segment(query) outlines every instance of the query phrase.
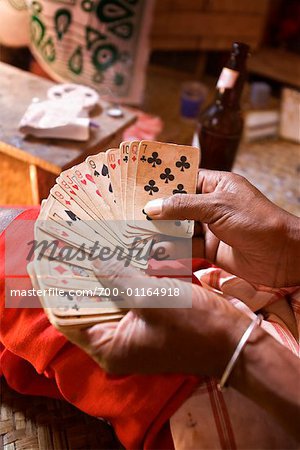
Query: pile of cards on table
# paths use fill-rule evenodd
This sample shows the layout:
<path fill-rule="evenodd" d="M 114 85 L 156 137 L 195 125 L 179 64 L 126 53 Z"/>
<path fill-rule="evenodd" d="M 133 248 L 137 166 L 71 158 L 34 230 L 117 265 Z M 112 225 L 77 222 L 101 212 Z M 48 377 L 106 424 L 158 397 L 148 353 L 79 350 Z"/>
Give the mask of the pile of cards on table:
<path fill-rule="evenodd" d="M 147 216 L 144 210 L 145 205 L 148 201 L 177 194 L 195 193 L 199 160 L 199 149 L 190 146 L 144 141 L 121 142 L 120 146 L 89 157 L 83 162 L 61 173 L 47 200 L 43 201 L 39 217 L 35 226 L 35 239 L 40 251 L 28 268 L 34 287 L 46 292 L 40 300 L 52 324 L 63 332 L 77 328 L 86 327 L 96 323 L 119 321 L 127 311 L 122 306 L 122 299 L 111 295 L 107 290 L 102 289 L 101 280 L 94 275 L 93 262 L 98 255 L 105 265 L 104 255 L 122 253 L 122 259 L 139 270 L 146 270 L 151 249 L 158 235 L 192 238 L 194 225 L 192 221 L 156 221 Z M 87 295 L 76 295 L 80 291 L 87 292 Z"/>

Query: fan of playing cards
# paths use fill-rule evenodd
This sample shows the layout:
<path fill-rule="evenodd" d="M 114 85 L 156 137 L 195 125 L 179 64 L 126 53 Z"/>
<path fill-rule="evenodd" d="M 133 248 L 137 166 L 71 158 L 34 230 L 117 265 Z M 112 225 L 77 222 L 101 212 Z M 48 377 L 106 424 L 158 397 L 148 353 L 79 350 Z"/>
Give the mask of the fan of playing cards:
<path fill-rule="evenodd" d="M 150 200 L 167 197 L 174 194 L 195 193 L 197 174 L 199 163 L 199 148 L 144 140 L 143 141 L 122 142 L 118 148 L 113 148 L 93 156 L 89 156 L 86 161 L 62 172 L 57 179 L 57 183 L 51 190 L 48 199 L 43 201 L 39 217 L 35 225 L 35 241 L 41 251 L 29 265 L 28 270 L 35 288 L 42 290 L 44 294 L 40 299 L 45 310 L 52 324 L 66 334 L 67 330 L 89 326 L 95 323 L 117 321 L 121 319 L 127 311 L 120 296 L 112 296 L 110 292 L 101 288 L 101 280 L 95 277 L 93 270 L 93 261 L 98 257 L 104 261 L 112 255 L 121 254 L 124 261 L 140 270 L 146 270 L 152 245 L 158 235 L 165 235 L 190 238 L 193 233 L 193 221 L 156 221 L 149 218 L 144 211 L 145 204 Z"/>

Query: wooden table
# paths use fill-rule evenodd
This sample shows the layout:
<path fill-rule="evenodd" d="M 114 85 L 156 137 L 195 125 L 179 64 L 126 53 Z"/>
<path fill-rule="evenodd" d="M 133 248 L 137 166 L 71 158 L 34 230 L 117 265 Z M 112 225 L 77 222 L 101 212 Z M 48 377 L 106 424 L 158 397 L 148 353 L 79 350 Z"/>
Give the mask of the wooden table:
<path fill-rule="evenodd" d="M 32 137 L 27 137 L 18 130 L 20 120 L 34 96 L 42 100 L 47 99 L 47 90 L 55 83 L 0 62 L 0 162 L 1 178 L 0 205 L 11 204 L 17 205 L 39 204 L 41 199 L 47 197 L 50 188 L 54 183 L 57 176 L 61 171 L 84 160 L 86 156 L 108 148 L 120 143 L 123 130 L 135 120 L 134 113 L 123 107 L 123 118 L 112 118 L 107 115 L 106 110 L 110 104 L 100 99 L 100 104 L 92 113 L 93 122 L 97 123 L 100 127 L 91 129 L 90 139 L 85 143 L 68 140 L 56 139 L 40 139 Z"/>

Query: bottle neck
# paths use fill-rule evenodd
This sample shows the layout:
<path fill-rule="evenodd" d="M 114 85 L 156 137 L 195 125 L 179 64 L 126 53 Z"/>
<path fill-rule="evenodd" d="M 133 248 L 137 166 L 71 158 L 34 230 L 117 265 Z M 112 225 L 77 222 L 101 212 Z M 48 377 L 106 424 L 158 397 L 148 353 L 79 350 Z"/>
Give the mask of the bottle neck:
<path fill-rule="evenodd" d="M 224 106 L 230 107 L 239 108 L 241 95 L 246 77 L 246 64 L 249 48 L 246 44 L 234 43 L 232 51 L 229 59 L 223 68 L 216 86 L 217 90 L 216 101 Z"/>
<path fill-rule="evenodd" d="M 245 74 L 237 71 L 237 76 L 234 85 L 231 87 L 217 87 L 217 91 L 215 101 L 224 107 L 236 108 L 240 108 L 240 101 L 242 93 L 245 80 Z"/>

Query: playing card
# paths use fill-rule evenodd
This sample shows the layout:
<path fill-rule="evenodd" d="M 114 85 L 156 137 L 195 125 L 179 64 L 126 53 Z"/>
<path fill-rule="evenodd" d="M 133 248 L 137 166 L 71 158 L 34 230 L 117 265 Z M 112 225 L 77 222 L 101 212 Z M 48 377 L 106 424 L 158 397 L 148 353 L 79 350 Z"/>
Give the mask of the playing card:
<path fill-rule="evenodd" d="M 67 226 L 64 226 L 65 222 L 60 218 L 57 218 L 57 220 L 53 220 L 51 217 L 46 220 L 38 220 L 37 226 L 42 230 L 53 237 L 58 239 L 63 242 L 77 248 L 82 248 L 84 247 L 86 252 L 89 253 L 88 249 L 93 246 L 93 242 L 87 238 L 83 239 L 83 236 L 79 234 L 72 229 L 68 229 Z M 71 226 L 70 222 L 67 223 Z"/>
<path fill-rule="evenodd" d="M 95 177 L 91 173 L 90 168 L 87 162 L 83 162 L 72 169 L 74 175 L 73 177 L 81 187 L 82 191 L 84 192 L 86 197 L 88 198 L 95 213 L 101 220 L 105 220 L 111 212 L 109 207 L 102 197 L 102 195 L 95 181 Z"/>
<path fill-rule="evenodd" d="M 123 314 L 104 315 L 100 314 L 90 315 L 86 316 L 81 314 L 81 310 L 78 312 L 75 311 L 74 317 L 69 315 L 67 318 L 62 318 L 56 315 L 52 314 L 52 321 L 50 317 L 51 323 L 64 334 L 68 337 L 68 332 L 70 329 L 85 328 L 90 327 L 95 324 L 104 323 L 109 323 L 118 322 L 124 317 L 125 313 Z"/>
<path fill-rule="evenodd" d="M 87 240 L 91 243 L 95 242 L 100 235 L 97 231 L 100 227 L 92 228 L 91 224 L 98 223 L 91 219 L 86 214 L 84 209 L 80 209 L 74 199 L 70 197 L 65 193 L 61 191 L 56 186 L 55 191 L 56 198 L 50 196 L 47 201 L 43 210 L 39 217 L 38 225 L 51 234 L 53 234 L 54 226 L 55 224 L 61 230 L 57 235 L 60 239 L 64 240 L 75 233 L 81 237 L 79 243 L 81 245 Z M 78 215 L 76 215 L 74 211 L 76 211 Z M 45 221 L 41 221 L 42 217 Z"/>
<path fill-rule="evenodd" d="M 72 196 L 79 205 L 83 208 L 93 208 L 93 203 L 85 193 L 82 188 L 80 184 L 75 178 L 73 171 L 73 167 L 61 173 L 57 180 L 58 185 L 68 194 Z"/>
<path fill-rule="evenodd" d="M 95 181 L 96 176 L 92 175 L 92 170 L 90 166 L 87 162 L 78 165 L 72 169 L 75 175 L 75 179 L 81 187 L 87 197 L 93 202 L 89 209 L 84 208 L 88 214 L 90 209 L 92 209 L 101 221 L 101 226 L 106 229 L 107 232 L 112 235 L 113 239 L 122 244 L 122 241 L 120 237 L 120 225 L 116 224 L 112 221 L 112 212 L 102 196 Z M 112 186 L 118 191 L 118 180 L 117 169 L 111 179 Z M 117 158 L 117 168 L 120 166 L 120 162 Z M 112 166 L 114 168 L 116 167 L 112 162 L 108 167 Z M 110 219 L 110 223 L 106 222 Z M 109 151 L 107 151 L 107 156 Z"/>
<path fill-rule="evenodd" d="M 123 200 L 122 196 L 121 175 L 121 163 L 120 148 L 113 148 L 106 151 L 107 159 L 107 163 L 109 174 L 110 180 L 113 187 L 114 195 L 114 201 L 116 205 L 119 209 L 119 216 L 118 218 L 122 220 L 125 219 L 124 210 Z"/>
<path fill-rule="evenodd" d="M 52 314 L 63 317 L 81 314 L 85 316 L 99 314 L 111 314 L 116 313 L 120 314 L 122 308 L 126 306 L 126 302 L 120 296 L 111 297 L 106 289 L 101 285 L 97 279 L 90 280 L 90 288 L 83 279 L 65 279 L 66 283 L 62 283 L 62 286 L 52 283 L 53 278 L 46 273 L 48 264 L 47 258 L 44 258 L 38 262 L 34 262 L 35 277 L 38 283 L 40 289 L 44 291 L 43 302 L 46 308 L 52 309 Z"/>
<path fill-rule="evenodd" d="M 45 270 L 49 276 L 54 277 L 62 277 L 76 279 L 89 279 L 96 280 L 93 270 L 87 269 L 74 265 L 70 263 L 59 262 L 43 258 L 41 261 L 41 265 L 46 264 Z"/>
<path fill-rule="evenodd" d="M 65 192 L 57 185 L 50 190 L 51 195 L 64 207 L 60 209 L 59 216 L 64 220 L 70 220 L 77 224 L 77 228 L 85 228 L 82 232 L 84 237 L 90 235 L 85 233 L 97 232 L 97 238 L 103 240 L 103 239 L 107 240 L 110 244 L 115 244 L 115 240 L 113 239 L 112 234 L 109 234 L 103 223 L 97 217 L 92 210 L 86 210 L 82 208 L 78 205 L 73 197 Z M 53 202 L 51 205 L 49 202 L 49 208 L 53 209 Z M 95 235 L 93 235 L 93 239 L 95 239 Z"/>
<path fill-rule="evenodd" d="M 131 141 L 129 147 L 128 162 L 127 173 L 127 177 L 125 183 L 125 189 L 126 193 L 125 198 L 125 214 L 127 220 L 134 220 L 134 208 L 135 208 L 133 195 L 137 169 L 138 161 L 138 157 L 139 141 Z"/>
<path fill-rule="evenodd" d="M 99 280 L 94 275 L 93 271 L 84 269 L 68 263 L 52 261 L 45 257 L 40 260 L 36 271 L 38 274 L 38 279 L 42 278 L 43 283 L 48 286 L 59 287 L 66 289 L 83 289 L 87 291 L 91 291 L 96 292 L 98 287 L 100 292 Z M 107 296 L 104 290 L 103 292 L 103 296 Z"/>
<path fill-rule="evenodd" d="M 122 198 L 122 202 L 125 206 L 126 202 L 126 184 L 128 167 L 129 155 L 130 141 L 124 141 L 119 145 L 120 151 L 121 172 L 121 180 Z"/>
<path fill-rule="evenodd" d="M 107 158 L 107 155 L 104 153 L 100 153 L 97 155 L 89 156 L 86 160 L 92 171 L 94 178 L 96 184 L 102 197 L 106 203 L 110 207 L 111 215 L 106 220 L 116 220 L 120 218 L 118 208 L 117 208 L 112 185 L 109 173 Z"/>
<path fill-rule="evenodd" d="M 123 247 L 124 254 L 126 254 L 126 249 L 127 243 L 126 239 L 123 239 L 124 227 L 123 216 L 120 205 L 119 205 L 114 197 L 114 189 L 120 198 L 120 183 L 118 177 L 120 176 L 119 165 L 122 171 L 122 160 L 117 149 L 109 149 L 106 154 L 103 153 L 87 158 L 87 162 L 93 172 L 95 177 L 95 181 L 99 188 L 103 198 L 108 202 L 111 207 L 115 220 L 111 220 L 109 224 L 111 231 L 114 233 L 115 237 Z M 131 264 L 137 267 L 145 267 L 147 264 L 147 258 L 149 254 L 149 246 L 142 243 L 145 257 L 138 260 L 138 262 L 135 258 L 134 252 L 131 256 L 132 257 Z M 124 155 L 123 160 L 126 155 L 126 150 L 124 150 Z"/>
<path fill-rule="evenodd" d="M 196 192 L 196 187 L 199 159 L 199 150 L 195 147 L 172 144 L 168 144 L 152 141 L 141 141 L 139 145 L 138 160 L 138 164 L 134 189 L 134 220 L 141 222 L 136 224 L 137 228 L 141 228 L 162 234 L 185 237 L 191 237 L 193 230 L 193 223 L 190 221 L 153 221 L 145 214 L 144 207 L 147 202 L 156 198 L 164 198 L 179 193 L 183 194 Z M 141 225 L 142 221 L 146 223 Z"/>
<path fill-rule="evenodd" d="M 80 200 L 80 196 L 76 193 L 75 196 L 72 192 L 68 192 L 59 185 L 55 185 L 50 191 L 51 195 L 59 202 L 65 207 L 73 210 L 75 215 L 77 211 L 77 216 L 81 219 L 99 221 L 99 216 L 95 213 L 95 209 L 92 204 L 88 207 L 87 205 L 82 206 L 82 200 Z"/>
<path fill-rule="evenodd" d="M 72 341 L 75 336 L 74 332 L 76 335 L 75 343 L 80 342 L 80 332 L 76 334 L 76 331 L 82 328 L 86 328 L 98 323 L 104 323 L 117 322 L 121 320 L 127 312 L 126 309 L 120 309 L 115 306 L 106 309 L 102 308 L 87 308 L 89 309 L 79 308 L 76 303 L 74 307 L 67 306 L 55 308 L 47 308 L 44 296 L 39 298 L 51 323 Z M 34 268 L 34 263 L 28 263 L 27 270 L 33 286 L 37 291 L 42 288 L 38 283 Z"/>

